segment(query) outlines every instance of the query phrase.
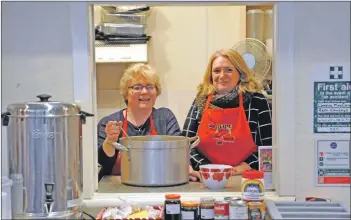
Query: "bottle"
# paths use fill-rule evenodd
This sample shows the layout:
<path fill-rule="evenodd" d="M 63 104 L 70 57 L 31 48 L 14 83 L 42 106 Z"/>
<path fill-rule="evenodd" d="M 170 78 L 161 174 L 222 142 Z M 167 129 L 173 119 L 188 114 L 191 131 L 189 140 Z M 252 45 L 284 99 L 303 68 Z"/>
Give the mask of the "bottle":
<path fill-rule="evenodd" d="M 11 199 L 11 187 L 13 183 L 13 181 L 6 176 L 2 176 L 1 183 L 2 190 L 1 195 L 2 208 L 1 211 L 1 219 L 12 219 Z"/>

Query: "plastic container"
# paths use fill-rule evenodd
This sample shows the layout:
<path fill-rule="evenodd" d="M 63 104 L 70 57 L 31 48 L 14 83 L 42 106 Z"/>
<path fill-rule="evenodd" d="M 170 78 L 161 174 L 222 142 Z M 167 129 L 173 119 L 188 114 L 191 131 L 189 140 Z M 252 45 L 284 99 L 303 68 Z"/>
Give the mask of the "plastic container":
<path fill-rule="evenodd" d="M 246 37 L 249 38 L 253 38 L 259 40 L 264 43 L 264 11 L 259 9 L 254 9 L 256 10 L 251 10 L 247 11 L 246 17 L 247 21 Z"/>
<path fill-rule="evenodd" d="M 266 41 L 268 39 L 272 39 L 273 31 L 272 27 L 273 25 L 273 11 L 271 10 L 266 10 L 264 13 L 264 41 Z"/>
<path fill-rule="evenodd" d="M 13 204 L 11 206 L 12 210 L 12 214 L 14 215 L 19 214 L 25 211 L 25 202 L 24 202 L 26 198 L 25 199 L 26 192 L 25 188 L 23 186 L 23 176 L 20 174 L 11 174 L 10 177 L 13 182 L 12 187 L 11 203 Z"/>
<path fill-rule="evenodd" d="M 144 36 L 146 33 L 146 27 L 145 25 L 129 24 L 121 24 L 109 23 L 105 23 L 100 25 L 99 26 L 100 31 L 104 33 L 104 35 L 111 36 L 124 36 L 129 37 L 127 36 L 139 37 Z"/>
<path fill-rule="evenodd" d="M 140 14 L 134 15 L 136 14 L 114 14 L 106 13 L 108 14 L 103 14 L 102 21 L 102 23 L 107 23 L 126 24 L 133 24 L 146 25 L 147 23 L 146 15 Z"/>
<path fill-rule="evenodd" d="M 145 218 L 148 220 L 163 220 L 163 214 L 164 210 L 163 212 L 164 207 L 162 206 L 153 206 L 154 209 L 159 210 L 160 210 L 160 216 L 159 216 L 155 218 Z M 100 211 L 96 217 L 96 220 L 101 220 L 104 218 L 102 218 L 104 214 L 105 211 L 108 210 L 108 207 L 106 207 L 104 208 Z M 128 218 L 124 218 L 127 220 L 132 220 L 134 219 Z"/>
<path fill-rule="evenodd" d="M 251 170 L 247 171 L 242 174 L 242 186 L 241 184 L 242 199 L 247 202 L 254 201 L 264 202 L 264 192 L 265 191 L 264 184 L 264 171 Z"/>
<path fill-rule="evenodd" d="M 2 176 L 1 182 L 2 184 L 1 209 L 1 219 L 12 219 L 12 215 L 11 200 L 11 189 L 13 182 L 12 180 L 5 176 Z"/>
<path fill-rule="evenodd" d="M 266 51 L 270 57 L 272 57 L 273 49 L 273 42 L 271 38 L 267 38 L 269 39 L 266 39 L 265 43 L 266 45 L 266 49 L 267 47 Z"/>

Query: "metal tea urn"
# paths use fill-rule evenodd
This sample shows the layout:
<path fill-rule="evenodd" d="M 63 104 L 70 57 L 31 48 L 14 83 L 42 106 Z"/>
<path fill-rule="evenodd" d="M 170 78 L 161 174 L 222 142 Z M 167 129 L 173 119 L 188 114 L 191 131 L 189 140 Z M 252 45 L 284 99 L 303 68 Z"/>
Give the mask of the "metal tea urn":
<path fill-rule="evenodd" d="M 87 116 L 92 116 L 94 115 L 81 111 L 78 105 L 53 101 L 49 101 L 51 95 L 38 95 L 39 101 L 32 102 L 12 104 L 7 107 L 7 112 L 2 114 L 2 125 L 7 127 L 7 140 L 9 152 L 9 159 L 10 177 L 13 181 L 12 190 L 12 217 L 16 219 L 36 219 L 40 218 L 73 219 L 81 218 L 82 210 L 82 124 L 84 124 Z"/>

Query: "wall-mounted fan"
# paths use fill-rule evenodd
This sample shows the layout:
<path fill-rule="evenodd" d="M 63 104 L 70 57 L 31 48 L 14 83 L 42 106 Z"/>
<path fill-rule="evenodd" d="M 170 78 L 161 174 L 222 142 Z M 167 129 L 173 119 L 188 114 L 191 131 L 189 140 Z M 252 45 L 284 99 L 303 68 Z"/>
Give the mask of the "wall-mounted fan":
<path fill-rule="evenodd" d="M 268 53 L 267 51 L 267 47 L 260 41 L 256 39 L 252 38 L 247 38 L 245 39 L 240 41 L 235 44 L 232 49 L 236 51 L 240 54 L 241 54 L 246 63 L 251 70 L 254 74 L 257 79 L 262 80 L 266 75 L 269 72 L 271 64 L 271 58 Z"/>

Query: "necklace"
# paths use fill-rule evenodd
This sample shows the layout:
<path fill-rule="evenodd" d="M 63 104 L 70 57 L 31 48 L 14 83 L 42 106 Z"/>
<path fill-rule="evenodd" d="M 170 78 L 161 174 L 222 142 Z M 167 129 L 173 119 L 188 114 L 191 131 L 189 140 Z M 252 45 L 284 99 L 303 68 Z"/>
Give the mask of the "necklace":
<path fill-rule="evenodd" d="M 142 125 L 138 126 L 137 126 L 132 123 L 130 123 L 134 126 L 132 126 L 133 130 L 137 131 L 137 136 L 141 134 L 141 131 L 148 119 L 149 118 L 147 118 Z"/>
<path fill-rule="evenodd" d="M 133 128 L 136 132 L 137 130 L 137 135 L 138 135 L 142 134 L 140 133 L 142 128 L 143 128 L 143 127 L 147 120 L 140 126 L 133 126 Z"/>

